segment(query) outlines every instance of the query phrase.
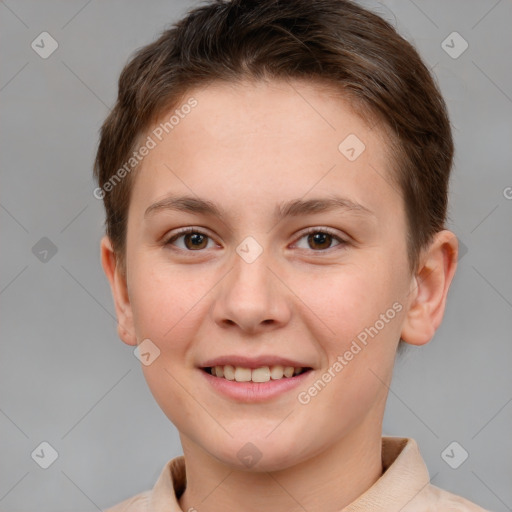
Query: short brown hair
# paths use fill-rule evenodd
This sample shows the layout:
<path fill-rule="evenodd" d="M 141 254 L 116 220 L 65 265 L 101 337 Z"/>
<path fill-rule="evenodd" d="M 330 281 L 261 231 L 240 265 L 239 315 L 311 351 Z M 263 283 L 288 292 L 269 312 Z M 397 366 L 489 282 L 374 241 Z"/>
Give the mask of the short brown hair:
<path fill-rule="evenodd" d="M 123 173 L 123 179 L 106 191 L 108 183 L 128 160 L 149 127 L 168 110 L 179 104 L 191 89 L 216 81 L 236 82 L 245 79 L 305 79 L 330 84 L 344 95 L 361 114 L 369 113 L 383 124 L 394 152 L 392 180 L 403 198 L 408 226 L 408 256 L 412 271 L 416 267 L 421 249 L 429 243 L 435 233 L 443 229 L 446 218 L 449 176 L 453 157 L 453 142 L 446 106 L 434 80 L 415 49 L 384 19 L 348 0 L 214 0 L 191 11 L 152 43 L 140 49 L 124 68 L 119 78 L 117 102 L 102 126 L 94 170 L 106 211 L 106 233 L 110 237 L 120 268 L 125 272 L 127 217 L 134 177 L 134 172 Z"/>

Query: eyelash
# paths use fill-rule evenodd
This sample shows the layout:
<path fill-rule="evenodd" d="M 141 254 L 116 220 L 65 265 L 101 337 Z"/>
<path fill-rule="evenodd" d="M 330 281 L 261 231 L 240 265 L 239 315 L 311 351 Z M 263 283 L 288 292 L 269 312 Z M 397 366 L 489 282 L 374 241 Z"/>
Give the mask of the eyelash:
<path fill-rule="evenodd" d="M 344 246 L 348 245 L 348 241 L 337 235 L 332 229 L 325 227 L 318 228 L 318 227 L 308 228 L 305 232 L 304 231 L 297 240 L 298 241 L 307 236 L 307 235 L 319 233 L 327 234 L 340 243 L 327 249 L 321 249 L 317 250 L 311 249 L 312 252 L 319 253 L 325 253 L 336 247 Z M 180 229 L 165 241 L 163 245 L 172 245 L 173 242 L 187 234 L 195 233 L 203 235 L 212 240 L 214 239 L 203 231 L 192 226 Z M 201 252 L 205 249 L 198 249 L 197 251 L 185 249 L 176 248 L 176 250 L 187 252 Z"/>

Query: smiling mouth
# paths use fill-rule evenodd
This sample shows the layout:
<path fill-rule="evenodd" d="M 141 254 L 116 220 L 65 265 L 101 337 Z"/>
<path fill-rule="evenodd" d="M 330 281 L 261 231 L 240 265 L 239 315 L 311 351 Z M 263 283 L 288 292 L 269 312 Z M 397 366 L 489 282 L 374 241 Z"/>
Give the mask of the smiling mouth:
<path fill-rule="evenodd" d="M 230 381 L 263 383 L 275 380 L 289 379 L 312 370 L 310 367 L 297 367 L 276 365 L 270 366 L 264 366 L 254 369 L 243 367 L 228 365 L 221 365 L 223 366 L 205 367 L 200 369 L 215 377 Z"/>

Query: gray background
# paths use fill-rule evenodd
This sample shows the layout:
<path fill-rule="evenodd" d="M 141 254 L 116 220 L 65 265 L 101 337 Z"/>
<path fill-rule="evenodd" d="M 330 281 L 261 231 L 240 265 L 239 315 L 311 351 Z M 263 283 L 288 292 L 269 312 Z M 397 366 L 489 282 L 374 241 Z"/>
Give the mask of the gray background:
<path fill-rule="evenodd" d="M 2 231 L 0 293 L 1 323 L 0 392 L 0 511 L 85 511 L 100 510 L 153 486 L 165 462 L 182 452 L 177 433 L 149 393 L 133 349 L 118 340 L 112 296 L 100 264 L 99 242 L 102 235 L 103 207 L 93 196 L 92 165 L 99 127 L 115 99 L 117 79 L 122 66 L 136 48 L 151 41 L 164 27 L 199 2 L 193 1 L 78 0 L 58 1 L 0 1 L 0 77 L 2 185 L 0 196 L 0 218 Z M 512 3 L 508 0 L 454 1 L 396 0 L 383 5 L 365 2 L 395 24 L 403 36 L 413 42 L 436 75 L 449 106 L 457 149 L 451 192 L 450 225 L 465 246 L 449 297 L 445 320 L 432 342 L 423 348 L 411 347 L 397 362 L 384 423 L 384 434 L 415 437 L 428 465 L 433 484 L 462 495 L 493 511 L 512 510 L 512 376 L 511 367 L 512 289 L 511 255 L 512 164 Z M 60 46 L 48 59 L 42 59 L 30 46 L 42 31 L 48 31 Z M 45 440 L 58 451 L 58 459 L 47 469 L 40 468 L 30 455 Z M 458 469 L 451 469 L 440 454 L 454 440 L 470 454 Z M 469 48 L 455 60 L 440 45 L 455 30 L 469 43 Z M 41 260 L 36 255 L 44 236 L 58 249 Z"/>

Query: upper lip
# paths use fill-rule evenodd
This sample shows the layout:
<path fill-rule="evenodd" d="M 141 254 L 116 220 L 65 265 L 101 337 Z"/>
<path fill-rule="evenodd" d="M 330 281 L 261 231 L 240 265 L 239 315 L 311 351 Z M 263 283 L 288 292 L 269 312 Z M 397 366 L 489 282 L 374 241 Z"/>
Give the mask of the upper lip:
<path fill-rule="evenodd" d="M 286 367 L 293 367 L 312 368 L 309 365 L 292 359 L 284 358 L 280 356 L 272 355 L 262 355 L 258 357 L 252 358 L 239 355 L 226 355 L 205 361 L 199 366 L 203 368 L 229 365 L 253 369 L 268 366 L 273 366 L 280 365 Z"/>

